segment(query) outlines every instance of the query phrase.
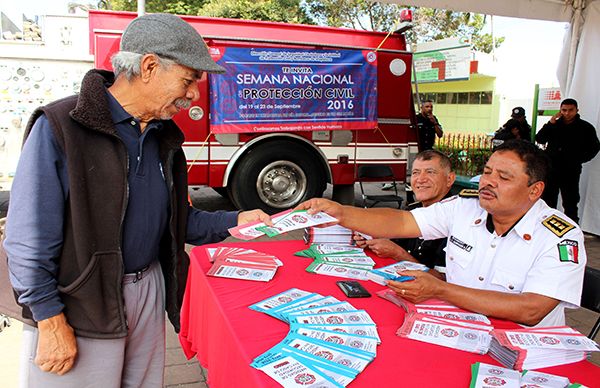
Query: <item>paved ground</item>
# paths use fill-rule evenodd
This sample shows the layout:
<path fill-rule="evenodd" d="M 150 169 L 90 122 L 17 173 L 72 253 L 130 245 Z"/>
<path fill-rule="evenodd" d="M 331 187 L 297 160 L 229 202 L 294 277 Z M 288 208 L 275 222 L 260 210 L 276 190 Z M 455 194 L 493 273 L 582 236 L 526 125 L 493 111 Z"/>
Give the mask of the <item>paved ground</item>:
<path fill-rule="evenodd" d="M 206 379 L 206 371 L 201 368 L 195 359 L 186 360 L 172 326 L 168 325 L 167 336 L 167 354 L 165 376 L 165 387 L 207 388 Z M 21 324 L 13 320 L 12 325 L 0 333 L 0 386 L 8 388 L 17 387 L 19 358 L 18 356 L 21 338 Z M 221 197 L 212 190 L 207 188 L 203 188 L 196 191 L 192 191 L 191 196 L 196 207 L 207 210 L 233 210 L 233 206 L 228 200 Z M 567 324 L 587 335 L 598 317 L 596 313 L 583 309 L 574 310 L 567 310 Z M 586 235 L 585 243 L 588 256 L 588 264 L 595 268 L 600 269 L 600 236 Z M 595 364 L 600 365 L 600 354 L 596 353 L 592 359 Z M 300 234 L 287 235 L 286 238 L 300 238 Z M 324 196 L 331 196 L 329 189 Z"/>

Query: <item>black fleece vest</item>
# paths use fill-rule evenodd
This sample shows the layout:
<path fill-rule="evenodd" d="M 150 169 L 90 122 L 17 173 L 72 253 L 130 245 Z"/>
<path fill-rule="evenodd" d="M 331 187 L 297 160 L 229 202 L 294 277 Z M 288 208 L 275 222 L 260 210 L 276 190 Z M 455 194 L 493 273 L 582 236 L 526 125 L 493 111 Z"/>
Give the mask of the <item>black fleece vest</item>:
<path fill-rule="evenodd" d="M 121 250 L 121 228 L 127 205 L 127 178 L 128 160 L 125 146 L 117 135 L 108 106 L 105 88 L 114 82 L 112 73 L 92 69 L 83 79 L 81 94 L 56 101 L 34 112 L 25 132 L 26 139 L 36 119 L 44 112 L 65 155 L 69 185 L 69 194 L 65 208 L 63 248 L 58 261 L 58 288 L 68 322 L 80 336 L 95 338 L 119 338 L 127 335 L 127 330 L 122 291 L 123 264 Z M 183 134 L 172 121 L 166 121 L 159 135 L 160 153 L 169 190 L 171 210 L 170 225 L 160 243 L 160 261 L 165 279 L 167 312 L 177 332 L 179 328 L 179 311 L 183 295 L 189 262 L 184 246 L 187 217 L 187 174 L 185 157 L 181 149 Z"/>

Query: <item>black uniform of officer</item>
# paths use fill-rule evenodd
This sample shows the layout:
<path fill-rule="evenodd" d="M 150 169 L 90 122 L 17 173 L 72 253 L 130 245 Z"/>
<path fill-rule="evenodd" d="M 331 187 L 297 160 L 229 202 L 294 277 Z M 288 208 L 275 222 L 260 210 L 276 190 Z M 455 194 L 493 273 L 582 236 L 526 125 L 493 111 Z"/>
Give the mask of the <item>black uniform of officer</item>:
<path fill-rule="evenodd" d="M 578 203 L 580 199 L 579 190 L 579 181 L 583 163 L 592 160 L 600 150 L 600 144 L 595 129 L 589 122 L 582 120 L 577 112 L 577 101 L 570 99 L 566 99 L 561 104 L 561 111 L 542 127 L 536 136 L 536 141 L 541 144 L 546 144 L 546 153 L 550 157 L 552 166 L 548 181 L 542 197 L 549 206 L 556 208 L 559 190 L 561 192 L 562 204 L 564 209 L 564 213 L 574 221 L 579 223 L 578 212 Z M 560 115 L 566 108 L 572 109 L 571 116 Z"/>

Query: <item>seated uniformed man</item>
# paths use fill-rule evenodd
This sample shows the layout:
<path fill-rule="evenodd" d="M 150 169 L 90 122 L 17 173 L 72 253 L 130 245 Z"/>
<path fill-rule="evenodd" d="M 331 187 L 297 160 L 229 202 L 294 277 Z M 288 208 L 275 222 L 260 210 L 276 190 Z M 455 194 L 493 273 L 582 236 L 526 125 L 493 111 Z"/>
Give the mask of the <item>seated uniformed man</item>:
<path fill-rule="evenodd" d="M 416 155 L 413 165 L 410 181 L 417 202 L 408 205 L 409 210 L 432 205 L 449 196 L 450 190 L 455 180 L 456 176 L 452 170 L 450 158 L 436 150 L 426 150 Z M 354 237 L 358 247 L 370 249 L 380 257 L 387 257 L 399 260 L 418 262 L 443 273 L 445 266 L 445 250 L 447 239 L 443 238 L 431 240 L 424 240 L 420 238 L 390 239 L 377 238 L 366 241 L 360 234 L 356 233 Z"/>
<path fill-rule="evenodd" d="M 547 157 L 534 144 L 519 140 L 511 140 L 501 144 L 486 163 L 479 185 L 479 196 L 467 197 L 454 196 L 430 206 L 408 211 L 385 208 L 361 209 L 342 205 L 320 198 L 308 200 L 298 207 L 312 212 L 323 211 L 337 218 L 343 226 L 372 235 L 387 237 L 421 237 L 428 239 L 447 237 L 446 283 L 426 272 L 405 270 L 404 275 L 414 276 L 414 281 L 387 283 L 397 294 L 414 303 L 431 298 L 439 298 L 464 309 L 530 326 L 550 326 L 565 325 L 564 307 L 576 308 L 580 302 L 586 258 L 582 232 L 578 226 L 568 221 L 562 213 L 549 207 L 540 198 L 544 189 L 548 165 Z"/>

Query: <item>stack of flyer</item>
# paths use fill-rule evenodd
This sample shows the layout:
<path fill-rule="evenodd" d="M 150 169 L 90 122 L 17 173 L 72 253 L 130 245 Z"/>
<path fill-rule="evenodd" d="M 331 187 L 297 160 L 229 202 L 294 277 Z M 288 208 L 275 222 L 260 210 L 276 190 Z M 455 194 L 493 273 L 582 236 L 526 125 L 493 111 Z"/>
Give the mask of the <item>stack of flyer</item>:
<path fill-rule="evenodd" d="M 592 351 L 600 351 L 598 344 L 572 328 L 565 326 L 558 327 L 527 328 L 508 330 L 495 330 L 491 331 L 492 341 L 490 347 L 490 355 L 505 366 L 517 370 L 542 368 L 576 362 L 586 359 Z"/>
<path fill-rule="evenodd" d="M 471 366 L 471 382 L 468 388 L 491 388 L 496 387 L 515 388 L 526 387 L 569 388 L 584 387 L 580 384 L 571 384 L 568 378 L 541 372 L 526 370 L 521 373 L 514 370 L 477 362 Z"/>
<path fill-rule="evenodd" d="M 281 261 L 276 257 L 272 255 L 248 249 L 227 247 L 218 247 L 214 248 L 205 248 L 209 259 L 213 264 L 207 273 L 210 276 L 249 280 L 268 282 L 274 277 L 278 267 L 283 265 Z"/>
<path fill-rule="evenodd" d="M 352 230 L 340 225 L 333 225 L 333 226 L 321 228 L 309 227 L 304 230 L 304 240 L 306 244 L 318 244 L 322 243 L 340 245 L 354 245 L 353 234 Z"/>
<path fill-rule="evenodd" d="M 377 292 L 378 296 L 390 301 L 407 311 L 403 325 L 397 330 L 397 335 L 402 337 L 452 348 L 482 354 L 487 353 L 491 339 L 490 332 L 493 328 L 489 319 L 484 315 L 461 309 L 446 302 L 436 299 L 427 300 L 418 304 L 414 304 L 400 297 L 393 290 L 388 289 Z"/>
<path fill-rule="evenodd" d="M 414 304 L 400 297 L 392 289 L 385 289 L 377 292 L 377 296 L 381 297 L 403 308 L 408 314 L 417 313 L 435 316 L 448 319 L 454 319 L 475 322 L 480 322 L 491 326 L 491 321 L 484 315 L 459 308 L 444 301 L 437 299 L 430 299 L 417 304 Z"/>
<path fill-rule="evenodd" d="M 262 222 L 253 222 L 237 226 L 229 229 L 230 234 L 234 237 L 244 240 L 251 240 L 265 235 L 272 237 L 298 229 L 323 224 L 337 222 L 337 219 L 323 212 L 319 212 L 315 214 L 310 214 L 305 210 L 286 210 L 286 211 L 270 216 L 274 226 L 268 226 Z"/>
<path fill-rule="evenodd" d="M 376 348 L 380 341 L 375 324 L 366 311 L 356 309 L 347 302 L 341 302 L 335 298 L 294 288 L 249 306 L 253 310 L 265 313 L 290 324 L 290 331 L 282 341 L 266 352 L 254 359 L 251 366 L 264 372 L 284 387 L 345 387 L 376 357 Z"/>
<path fill-rule="evenodd" d="M 307 249 L 294 253 L 298 256 L 313 258 L 313 262 L 305 269 L 309 272 L 324 275 L 363 280 L 367 279 L 368 272 L 372 269 L 375 263 L 364 251 L 362 248 L 332 244 L 321 243 L 323 244 L 313 244 Z"/>
<path fill-rule="evenodd" d="M 402 282 L 404 281 L 413 280 L 414 278 L 410 276 L 401 276 L 398 272 L 409 270 L 429 271 L 428 267 L 419 263 L 407 261 L 401 261 L 384 267 L 371 270 L 367 275 L 368 279 L 382 285 L 386 285 L 389 280 Z"/>
<path fill-rule="evenodd" d="M 491 339 L 490 332 L 493 328 L 492 326 L 481 322 L 476 322 L 459 319 L 450 319 L 432 315 L 419 313 L 412 313 L 406 315 L 403 325 L 397 330 L 397 335 L 402 337 L 460 350 L 481 354 L 487 354 Z"/>

